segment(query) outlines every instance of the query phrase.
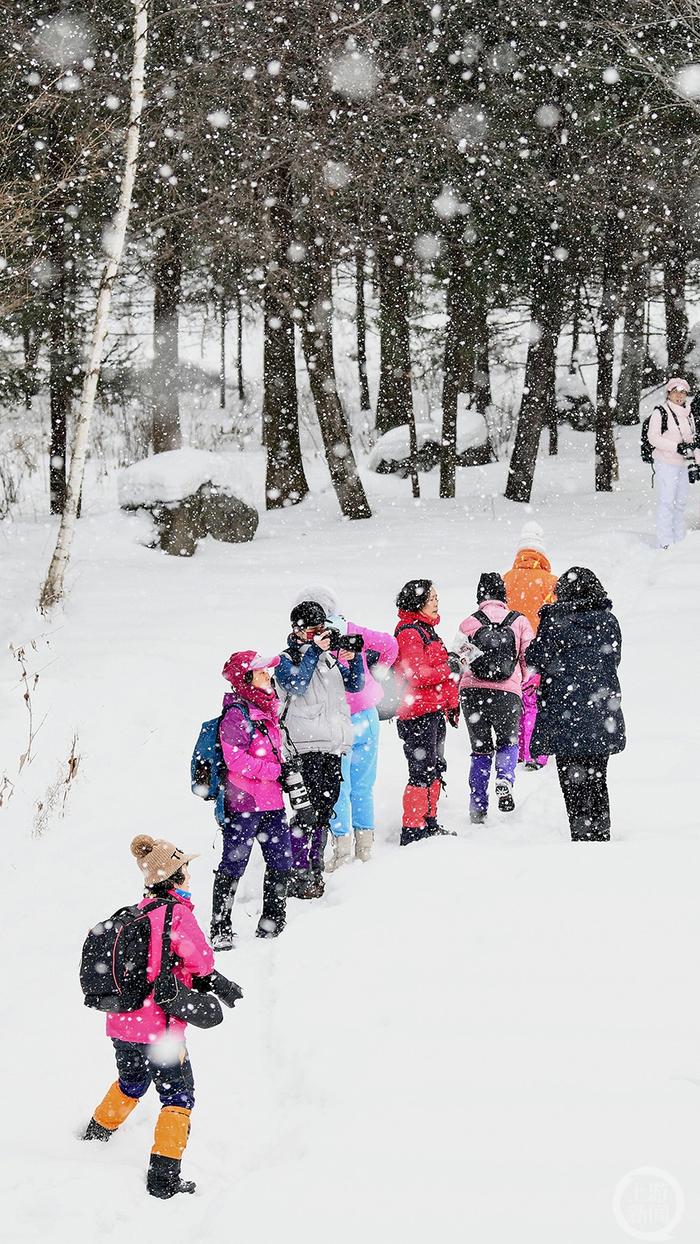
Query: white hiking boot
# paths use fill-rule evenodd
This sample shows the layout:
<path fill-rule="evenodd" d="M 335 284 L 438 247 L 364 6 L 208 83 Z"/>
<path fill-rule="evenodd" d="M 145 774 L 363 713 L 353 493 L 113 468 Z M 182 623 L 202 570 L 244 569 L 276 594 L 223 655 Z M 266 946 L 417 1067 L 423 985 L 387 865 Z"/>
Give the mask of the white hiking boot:
<path fill-rule="evenodd" d="M 498 807 L 501 812 L 512 812 L 515 808 L 515 804 L 512 792 L 512 785 L 506 778 L 498 778 L 495 784 L 495 791 L 498 801 Z"/>
<path fill-rule="evenodd" d="M 355 855 L 358 860 L 365 862 L 369 861 L 371 854 L 374 838 L 374 830 L 355 830 Z"/>
<path fill-rule="evenodd" d="M 332 847 L 332 854 L 331 858 L 325 865 L 326 871 L 331 872 L 352 861 L 352 835 L 350 833 L 340 836 L 330 835 Z"/>

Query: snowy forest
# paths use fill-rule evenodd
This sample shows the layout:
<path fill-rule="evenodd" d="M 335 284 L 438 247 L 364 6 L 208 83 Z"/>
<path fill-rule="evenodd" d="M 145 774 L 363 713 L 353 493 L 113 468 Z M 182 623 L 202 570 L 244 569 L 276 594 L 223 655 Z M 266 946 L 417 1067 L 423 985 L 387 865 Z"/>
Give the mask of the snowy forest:
<path fill-rule="evenodd" d="M 0 818 L 6 852 L 1 948 L 17 988 L 6 993 L 6 1125 L 0 1132 L 0 1197 L 7 1244 L 109 1244 L 166 1231 L 172 1244 L 261 1238 L 307 1244 L 471 1239 L 490 1244 L 595 1244 L 700 1238 L 697 953 L 700 937 L 695 634 L 700 616 L 700 0 L 128 0 L 2 0 L 0 27 Z M 88 943 L 139 922 L 140 995 L 126 1007 L 115 941 L 85 968 Z M 219 1012 L 212 1033 L 191 1018 L 198 1007 Z"/>
<path fill-rule="evenodd" d="M 437 408 L 440 496 L 455 494 L 458 410 L 483 416 L 491 454 L 511 460 L 505 495 L 520 503 L 530 498 L 542 429 L 545 453 L 556 454 L 559 423 L 595 432 L 595 489 L 607 492 L 616 477 L 615 428 L 638 421 L 641 390 L 668 372 L 682 372 L 690 349 L 687 300 L 693 298 L 697 246 L 697 21 L 693 0 L 659 13 L 656 4 L 628 3 L 611 15 L 590 4 L 427 4 L 415 2 L 184 4 L 153 0 L 143 34 L 146 67 L 133 201 L 99 382 L 90 453 L 110 467 L 181 446 L 184 414 L 200 409 L 191 441 L 211 449 L 223 440 L 266 447 L 266 506 L 295 505 L 308 492 L 300 426 L 313 428 L 314 449 L 324 453 L 342 513 L 353 519 L 371 512 L 354 460 L 383 434 L 404 427 L 414 496 L 419 494 L 420 444 L 415 425 Z M 23 480 L 50 460 L 50 512 L 64 509 L 72 405 L 79 399 L 97 289 L 123 174 L 134 41 L 132 4 L 33 3 L 5 7 L 2 44 L 0 350 L 3 421 L 2 507 L 6 513 L 22 493 Z M 185 325 L 200 338 L 200 362 L 183 358 L 179 343 Z M 264 366 L 248 368 L 243 341 L 253 337 Z M 522 373 L 494 390 L 492 371 L 499 366 Z M 341 365 L 333 311 L 347 321 Z M 379 373 L 368 381 L 368 335 Z"/>

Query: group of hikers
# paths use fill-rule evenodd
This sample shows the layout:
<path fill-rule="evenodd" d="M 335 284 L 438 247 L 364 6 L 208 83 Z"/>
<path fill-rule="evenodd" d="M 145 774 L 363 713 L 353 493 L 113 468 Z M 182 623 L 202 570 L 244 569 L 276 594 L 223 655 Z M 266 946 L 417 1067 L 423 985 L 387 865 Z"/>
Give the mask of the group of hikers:
<path fill-rule="evenodd" d="M 86 1003 L 107 1012 L 107 1033 L 114 1045 L 118 1078 L 93 1113 L 85 1139 L 108 1141 L 153 1082 L 162 1101 L 147 1176 L 148 1192 L 163 1199 L 195 1188 L 179 1174 L 194 1101 L 194 1082 L 185 1043 L 186 1021 L 206 1027 L 219 1020 L 200 1016 L 199 996 L 215 994 L 230 1005 L 242 994 L 215 971 L 213 953 L 233 948 L 232 906 L 256 840 L 265 860 L 262 907 L 256 935 L 276 938 L 285 927 L 287 898 L 316 899 L 324 893 L 324 875 L 355 859 L 369 861 L 375 836 L 374 796 L 381 718 L 395 717 L 407 764 L 400 835 L 401 847 L 455 832 L 439 823 L 440 799 L 446 774 L 445 743 L 447 726 L 458 729 L 463 716 L 470 742 L 469 813 L 473 825 L 486 822 L 492 777 L 499 812 L 512 813 L 517 763 L 538 770 L 554 755 L 573 841 L 609 840 L 608 757 L 626 746 L 617 669 L 621 658 L 621 632 L 604 588 L 591 569 L 573 566 L 557 578 L 545 553 L 541 527 L 527 523 L 511 570 L 480 575 L 473 610 L 461 623 L 449 650 L 441 638 L 438 588 L 428 577 L 407 582 L 397 594 L 398 619 L 392 634 L 347 620 L 328 587 L 306 586 L 292 605 L 286 648 L 272 657 L 251 649 L 233 652 L 222 669 L 229 686 L 219 718 L 204 725 L 192 760 L 192 789 L 214 802 L 224 848 L 214 876 L 210 938 L 206 938 L 193 915 L 188 867 L 192 858 L 167 841 L 139 835 L 130 846 L 144 877 L 145 895 L 136 908 L 124 909 L 92 930 L 84 949 L 81 973 Z M 284 792 L 289 796 L 292 816 L 285 813 Z"/>

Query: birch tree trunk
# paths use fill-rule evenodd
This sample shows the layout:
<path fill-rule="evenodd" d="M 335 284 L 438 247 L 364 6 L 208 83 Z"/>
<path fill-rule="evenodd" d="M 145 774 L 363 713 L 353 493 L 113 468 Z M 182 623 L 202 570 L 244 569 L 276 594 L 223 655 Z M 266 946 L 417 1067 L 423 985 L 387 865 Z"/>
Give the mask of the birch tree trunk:
<path fill-rule="evenodd" d="M 125 144 L 125 162 L 117 208 L 105 245 L 107 255 L 100 283 L 89 353 L 76 421 L 73 448 L 67 484 L 65 503 L 55 549 L 40 596 L 40 608 L 43 612 L 55 605 L 63 597 L 65 573 L 70 557 L 83 481 L 90 428 L 108 323 L 112 291 L 123 253 L 138 160 L 140 125 L 144 102 L 144 80 L 148 33 L 148 0 L 132 0 L 134 9 L 133 30 L 134 47 L 130 78 L 130 115 Z"/>

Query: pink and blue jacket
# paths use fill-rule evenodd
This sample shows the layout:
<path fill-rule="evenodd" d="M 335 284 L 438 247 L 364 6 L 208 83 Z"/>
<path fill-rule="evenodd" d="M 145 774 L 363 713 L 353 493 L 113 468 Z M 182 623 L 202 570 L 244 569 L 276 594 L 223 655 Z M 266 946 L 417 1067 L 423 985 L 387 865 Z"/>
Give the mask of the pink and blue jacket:
<path fill-rule="evenodd" d="M 384 690 L 380 682 L 372 676 L 367 664 L 366 656 L 368 651 L 376 652 L 380 658 L 377 663 L 388 668 L 394 664 L 398 655 L 398 643 L 395 637 L 388 633 L 374 631 L 348 621 L 347 626 L 347 635 L 363 635 L 365 644 L 362 654 L 362 660 L 364 672 L 364 687 L 359 691 L 346 693 L 351 715 L 373 708 L 383 699 Z"/>
<path fill-rule="evenodd" d="M 253 729 L 253 734 L 237 697 L 234 693 L 226 693 L 223 703 L 224 713 L 220 727 L 220 741 L 227 770 L 226 807 L 228 811 L 243 812 L 279 810 L 285 805 L 279 779 L 281 769 L 282 739 L 277 713 L 277 701 L 273 705 L 273 711 L 267 714 L 251 702 L 246 702 L 245 707 Z M 264 729 L 255 726 L 259 722 Z"/>
<path fill-rule="evenodd" d="M 176 901 L 173 909 L 170 938 L 171 948 L 180 961 L 173 969 L 173 973 L 187 988 L 191 986 L 193 976 L 207 976 L 214 968 L 214 958 L 212 950 L 194 915 L 192 903 L 173 890 L 169 892 Z M 111 1038 L 133 1043 L 152 1044 L 167 1036 L 183 1037 L 188 1024 L 174 1017 L 168 1018 L 162 1008 L 155 1003 L 151 995 L 139 1010 L 126 1013 L 108 1013 L 106 1019 L 106 1034 Z M 151 927 L 147 974 L 149 982 L 155 981 L 161 967 L 162 939 L 166 908 L 164 904 L 147 913 Z M 138 905 L 141 909 L 153 901 L 153 895 L 146 895 Z"/>

